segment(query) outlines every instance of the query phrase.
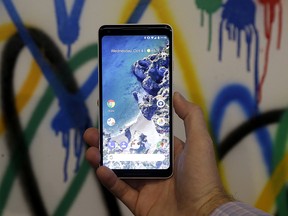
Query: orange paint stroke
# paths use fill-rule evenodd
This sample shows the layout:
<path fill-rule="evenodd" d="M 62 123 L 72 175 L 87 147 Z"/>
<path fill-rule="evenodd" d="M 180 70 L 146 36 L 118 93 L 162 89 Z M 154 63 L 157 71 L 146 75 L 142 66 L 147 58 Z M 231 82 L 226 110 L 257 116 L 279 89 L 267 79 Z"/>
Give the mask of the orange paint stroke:
<path fill-rule="evenodd" d="M 10 23 L 6 24 L 4 24 L 0 26 L 0 42 L 3 41 L 7 40 L 9 38 L 16 32 L 16 28 L 15 28 L 14 24 Z"/>
<path fill-rule="evenodd" d="M 42 75 L 41 71 L 39 67 L 35 61 L 33 60 L 30 67 L 30 70 L 26 79 L 21 87 L 19 91 L 16 95 L 16 108 L 18 113 L 20 113 L 24 108 L 27 104 L 33 95 Z M 3 118 L 3 114 L 1 112 L 0 117 L 0 134 L 1 134 L 5 131 L 5 127 Z"/>
<path fill-rule="evenodd" d="M 279 164 L 273 173 L 271 177 L 267 182 L 258 199 L 255 204 L 255 207 L 261 209 L 266 212 L 270 212 L 272 209 L 276 199 L 283 186 L 288 180 L 288 153 L 284 158 Z"/>
<path fill-rule="evenodd" d="M 130 16 L 131 16 L 131 12 L 133 12 L 137 5 L 138 5 L 139 1 L 132 0 L 128 0 L 125 4 L 121 14 L 120 15 L 119 23 L 121 24 L 126 23 Z"/>

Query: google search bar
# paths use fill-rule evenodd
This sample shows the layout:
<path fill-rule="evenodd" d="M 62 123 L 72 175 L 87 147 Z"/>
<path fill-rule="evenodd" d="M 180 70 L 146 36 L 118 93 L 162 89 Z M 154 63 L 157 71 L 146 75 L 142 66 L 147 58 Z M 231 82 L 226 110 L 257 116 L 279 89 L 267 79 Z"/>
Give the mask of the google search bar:
<path fill-rule="evenodd" d="M 165 160 L 165 156 L 162 154 L 112 154 L 108 156 L 108 157 L 110 161 L 150 161 L 163 161 Z"/>

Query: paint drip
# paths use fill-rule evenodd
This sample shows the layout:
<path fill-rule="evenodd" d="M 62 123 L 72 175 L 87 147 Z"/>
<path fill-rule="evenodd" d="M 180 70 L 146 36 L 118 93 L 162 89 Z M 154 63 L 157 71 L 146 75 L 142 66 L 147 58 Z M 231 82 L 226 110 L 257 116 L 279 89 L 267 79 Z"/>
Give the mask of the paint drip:
<path fill-rule="evenodd" d="M 65 0 L 54 0 L 55 10 L 56 14 L 57 22 L 58 35 L 61 41 L 66 45 L 67 45 L 67 57 L 69 58 L 71 54 L 71 50 L 72 44 L 76 42 L 79 36 L 80 28 L 80 17 L 83 10 L 83 8 L 85 1 L 83 0 L 75 0 L 70 14 L 68 14 L 66 5 Z"/>
<path fill-rule="evenodd" d="M 200 8 L 201 14 L 201 26 L 204 26 L 204 13 L 206 12 L 208 15 L 209 20 L 208 21 L 208 32 L 209 30 L 208 39 L 208 51 L 212 50 L 211 49 L 212 43 L 212 16 L 220 7 L 221 9 L 222 1 L 223 0 L 196 0 L 196 5 L 199 10 Z"/>
<path fill-rule="evenodd" d="M 278 30 L 277 45 L 277 49 L 280 49 L 281 45 L 282 25 L 282 18 L 283 8 L 281 0 L 258 0 L 260 4 L 262 4 L 264 8 L 264 25 L 265 35 L 267 42 L 265 51 L 264 68 L 263 73 L 261 77 L 259 85 L 258 102 L 261 102 L 262 98 L 262 91 L 263 87 L 267 74 L 268 70 L 269 58 L 270 46 L 271 42 L 272 34 L 273 23 L 275 22 L 276 12 L 276 7 L 278 7 Z"/>
<path fill-rule="evenodd" d="M 71 143 L 70 131 L 74 129 L 74 150 L 74 155 L 76 159 L 76 162 L 74 171 L 77 172 L 79 169 L 82 152 L 85 146 L 82 137 L 84 132 L 86 128 L 91 127 L 91 122 L 88 114 L 88 110 L 81 99 L 78 94 L 74 95 L 69 94 L 65 98 L 60 101 L 60 111 L 56 115 L 52 121 L 52 127 L 57 136 L 60 132 L 62 135 L 62 144 L 65 151 L 64 168 L 63 166 L 64 179 L 65 183 L 68 179 L 68 162 L 70 155 L 69 155 Z"/>
<path fill-rule="evenodd" d="M 256 8 L 255 3 L 251 0 L 229 0 L 223 5 L 223 9 L 221 17 L 222 19 L 220 24 L 219 33 L 219 61 L 222 61 L 223 43 L 223 30 L 227 30 L 228 38 L 230 40 L 236 41 L 237 45 L 237 56 L 240 57 L 241 53 L 241 34 L 244 33 L 247 47 L 247 53 L 246 66 L 248 72 L 251 68 L 250 63 L 251 55 L 251 51 L 252 41 L 255 45 L 254 66 L 254 84 L 255 98 L 257 101 L 258 89 L 259 91 L 258 85 L 259 81 L 258 80 L 259 68 L 258 70 L 259 54 L 259 38 L 258 31 L 255 24 Z"/>

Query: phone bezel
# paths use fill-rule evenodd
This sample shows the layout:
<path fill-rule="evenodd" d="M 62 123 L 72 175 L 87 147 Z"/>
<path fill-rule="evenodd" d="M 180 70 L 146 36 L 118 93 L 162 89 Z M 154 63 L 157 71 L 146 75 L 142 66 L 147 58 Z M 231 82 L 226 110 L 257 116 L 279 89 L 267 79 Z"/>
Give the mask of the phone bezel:
<path fill-rule="evenodd" d="M 169 77 L 170 91 L 169 89 L 170 98 L 169 102 L 170 112 L 170 167 L 167 169 L 112 169 L 119 178 L 128 179 L 162 179 L 171 177 L 173 174 L 174 160 L 173 127 L 173 119 L 172 96 L 173 92 L 172 87 L 172 64 L 173 60 L 172 53 L 173 46 L 172 29 L 170 25 L 164 24 L 152 24 L 154 25 L 146 24 L 137 25 L 131 24 L 127 24 L 125 25 L 104 25 L 99 28 L 98 35 L 99 48 L 98 51 L 98 60 L 99 74 L 98 72 L 99 80 L 99 121 L 100 141 L 99 145 L 101 157 L 100 165 L 103 165 L 103 142 L 102 137 L 103 131 L 102 127 L 103 123 L 102 112 L 103 114 L 102 105 L 102 56 L 101 52 L 102 48 L 102 39 L 104 36 L 123 35 L 166 35 L 169 39 L 169 47 L 170 45 L 169 53 L 170 59 L 169 66 L 170 70 Z"/>

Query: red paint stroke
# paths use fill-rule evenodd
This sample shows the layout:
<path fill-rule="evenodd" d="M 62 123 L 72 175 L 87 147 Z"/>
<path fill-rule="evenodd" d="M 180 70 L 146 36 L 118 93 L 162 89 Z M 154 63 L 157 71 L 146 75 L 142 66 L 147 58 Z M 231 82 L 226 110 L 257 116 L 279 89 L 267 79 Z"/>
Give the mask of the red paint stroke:
<path fill-rule="evenodd" d="M 265 52 L 265 60 L 263 74 L 260 81 L 258 89 L 258 103 L 260 103 L 262 99 L 262 90 L 268 70 L 269 55 L 270 49 L 272 30 L 273 24 L 275 20 L 275 8 L 278 7 L 278 32 L 277 45 L 277 49 L 280 49 L 281 45 L 282 25 L 283 12 L 283 8 L 281 0 L 258 0 L 260 4 L 262 4 L 264 8 L 264 24 L 265 36 L 267 40 L 267 42 Z"/>

